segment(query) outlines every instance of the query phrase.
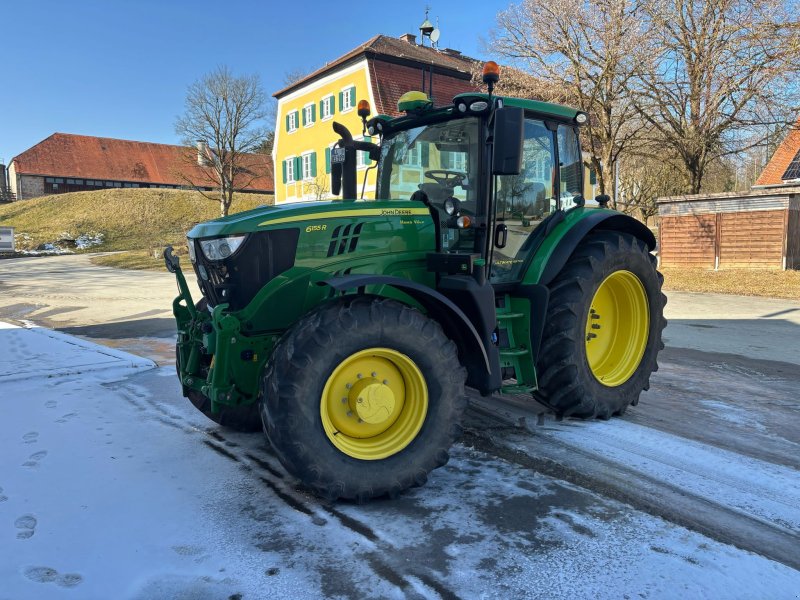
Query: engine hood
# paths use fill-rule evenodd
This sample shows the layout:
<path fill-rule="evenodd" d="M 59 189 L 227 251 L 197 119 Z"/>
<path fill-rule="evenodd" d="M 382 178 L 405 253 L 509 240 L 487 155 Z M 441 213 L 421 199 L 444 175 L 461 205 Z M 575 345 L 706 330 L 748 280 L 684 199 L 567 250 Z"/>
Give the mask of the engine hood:
<path fill-rule="evenodd" d="M 195 239 L 241 234 L 272 228 L 284 228 L 294 226 L 302 228 L 322 220 L 352 217 L 396 217 L 429 215 L 429 210 L 423 203 L 404 200 L 380 201 L 353 201 L 311 202 L 288 203 L 275 206 L 266 206 L 198 224 L 188 232 L 187 237 Z"/>

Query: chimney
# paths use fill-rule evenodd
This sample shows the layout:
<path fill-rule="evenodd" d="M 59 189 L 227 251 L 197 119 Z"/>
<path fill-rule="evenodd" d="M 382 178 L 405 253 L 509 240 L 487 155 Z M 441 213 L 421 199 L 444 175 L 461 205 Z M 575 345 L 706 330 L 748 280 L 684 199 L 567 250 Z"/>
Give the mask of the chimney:
<path fill-rule="evenodd" d="M 208 152 L 208 148 L 207 143 L 203 140 L 197 140 L 197 165 L 203 167 L 209 165 Z"/>
<path fill-rule="evenodd" d="M 407 33 L 402 35 L 398 38 L 410 44 L 415 45 L 416 45 L 416 34 Z"/>

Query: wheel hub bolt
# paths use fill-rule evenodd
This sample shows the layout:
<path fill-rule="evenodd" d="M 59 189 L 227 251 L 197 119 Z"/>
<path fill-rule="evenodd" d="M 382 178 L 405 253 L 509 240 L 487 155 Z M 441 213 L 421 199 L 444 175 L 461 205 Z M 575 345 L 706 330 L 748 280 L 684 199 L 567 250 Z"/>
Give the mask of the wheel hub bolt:
<path fill-rule="evenodd" d="M 387 379 L 384 379 L 382 383 L 384 384 L 382 385 L 388 385 L 388 383 L 389 383 Z"/>
<path fill-rule="evenodd" d="M 343 397 L 341 400 L 343 404 L 347 404 L 348 400 L 348 398 L 347 397 Z"/>
<path fill-rule="evenodd" d="M 362 377 L 363 377 L 361 373 L 358 373 L 357 376 L 358 379 L 362 379 Z"/>
<path fill-rule="evenodd" d="M 371 374 L 372 377 L 375 378 L 377 377 L 377 373 L 373 371 Z"/>
<path fill-rule="evenodd" d="M 589 333 L 587 336 L 586 340 L 589 341 L 592 339 L 597 337 L 597 335 L 593 333 Z"/>

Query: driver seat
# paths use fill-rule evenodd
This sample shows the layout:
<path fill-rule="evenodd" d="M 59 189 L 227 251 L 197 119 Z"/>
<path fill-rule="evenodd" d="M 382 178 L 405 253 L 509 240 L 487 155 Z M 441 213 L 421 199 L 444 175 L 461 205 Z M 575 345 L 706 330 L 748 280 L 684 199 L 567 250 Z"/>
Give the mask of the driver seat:
<path fill-rule="evenodd" d="M 441 203 L 452 194 L 452 190 L 440 185 L 436 183 L 419 183 L 418 188 L 425 193 L 431 202 Z"/>

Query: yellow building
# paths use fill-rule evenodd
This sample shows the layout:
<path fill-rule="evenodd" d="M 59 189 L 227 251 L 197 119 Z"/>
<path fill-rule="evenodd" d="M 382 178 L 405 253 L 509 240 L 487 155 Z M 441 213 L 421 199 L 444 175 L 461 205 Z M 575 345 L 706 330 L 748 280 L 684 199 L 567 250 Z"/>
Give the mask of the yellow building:
<path fill-rule="evenodd" d="M 362 135 L 362 122 L 356 111 L 357 102 L 366 98 L 372 108 L 372 115 L 383 114 L 398 116 L 397 100 L 406 91 L 425 89 L 436 105 L 449 104 L 458 93 L 476 90 L 471 81 L 472 60 L 451 49 L 438 49 L 417 45 L 415 35 L 407 34 L 398 38 L 378 35 L 346 54 L 298 81 L 275 93 L 278 105 L 273 154 L 275 165 L 275 203 L 326 199 L 330 197 L 330 150 L 339 137 L 331 130 L 334 120 L 346 126 L 356 139 L 371 139 Z M 365 152 L 358 152 L 359 190 L 366 175 L 365 198 L 374 198 L 376 169 L 369 170 L 370 162 Z M 433 74 L 426 77 L 423 87 L 423 72 Z"/>

